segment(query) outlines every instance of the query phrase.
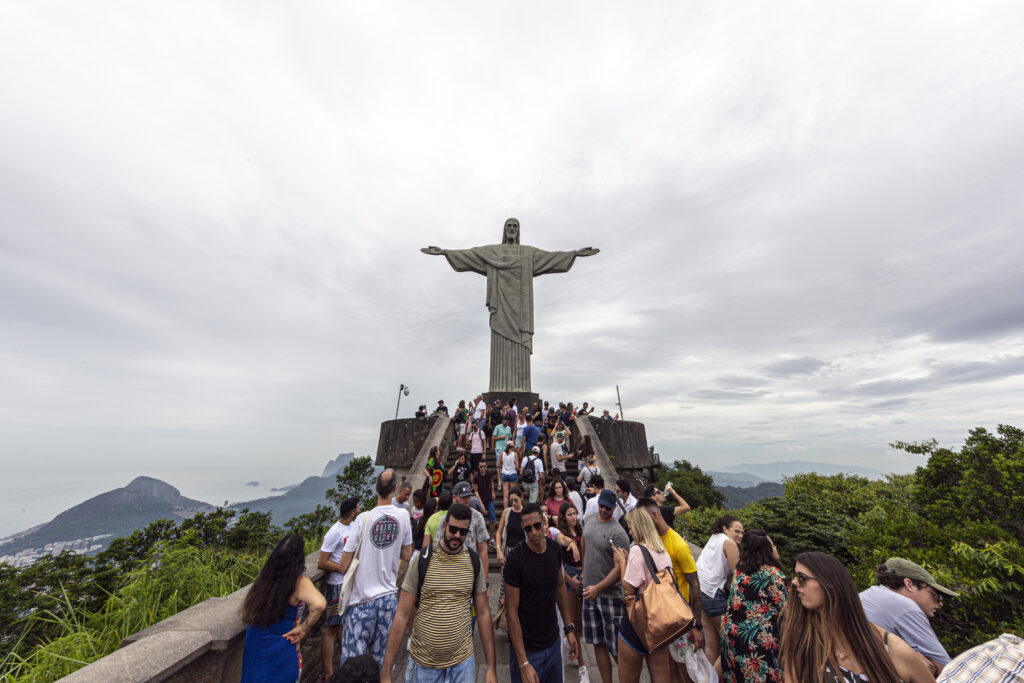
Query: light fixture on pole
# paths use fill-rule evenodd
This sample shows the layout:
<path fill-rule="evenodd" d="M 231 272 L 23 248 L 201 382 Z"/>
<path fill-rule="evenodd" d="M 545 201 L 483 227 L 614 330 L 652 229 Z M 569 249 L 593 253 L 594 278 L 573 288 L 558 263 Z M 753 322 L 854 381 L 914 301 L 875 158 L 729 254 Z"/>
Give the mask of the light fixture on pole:
<path fill-rule="evenodd" d="M 410 392 L 410 388 L 404 384 L 400 384 L 400 387 L 398 395 L 398 402 L 396 405 L 396 409 L 395 418 L 397 421 L 399 411 L 400 403 L 402 395 L 408 396 Z"/>

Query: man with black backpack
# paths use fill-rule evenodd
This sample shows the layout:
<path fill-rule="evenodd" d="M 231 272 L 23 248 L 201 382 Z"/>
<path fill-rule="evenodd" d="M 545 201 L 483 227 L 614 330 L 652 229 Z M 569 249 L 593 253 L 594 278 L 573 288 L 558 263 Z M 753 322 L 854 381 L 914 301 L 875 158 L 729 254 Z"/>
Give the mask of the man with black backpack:
<path fill-rule="evenodd" d="M 406 680 L 418 680 L 419 669 L 423 669 L 423 678 L 433 680 L 476 681 L 470 606 L 475 606 L 481 628 L 481 638 L 487 663 L 486 683 L 497 683 L 494 636 L 486 584 L 486 568 L 475 553 L 464 545 L 472 523 L 472 511 L 467 505 L 457 503 L 452 505 L 443 524 L 442 539 L 414 555 L 402 586 L 381 669 L 381 683 L 390 683 L 392 672 L 406 627 L 415 609 L 415 614 L 409 649 Z"/>
<path fill-rule="evenodd" d="M 544 469 L 544 465 L 540 455 L 540 447 L 534 446 L 526 455 L 522 460 L 519 472 L 519 479 L 522 484 L 526 494 L 526 500 L 530 503 L 534 503 L 538 501 L 538 497 L 539 487 L 543 485 Z"/>

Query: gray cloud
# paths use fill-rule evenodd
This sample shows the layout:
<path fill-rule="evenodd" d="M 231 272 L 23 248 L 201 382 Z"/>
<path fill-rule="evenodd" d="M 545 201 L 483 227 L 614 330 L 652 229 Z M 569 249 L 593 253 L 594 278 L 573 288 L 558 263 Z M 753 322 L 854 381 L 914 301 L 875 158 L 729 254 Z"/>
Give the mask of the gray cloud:
<path fill-rule="evenodd" d="M 772 363 L 764 367 L 763 371 L 771 375 L 779 377 L 784 377 L 796 375 L 808 375 L 813 374 L 828 364 L 823 361 L 808 357 L 797 358 L 782 360 Z"/>
<path fill-rule="evenodd" d="M 456 6 L 404 7 L 402 23 L 381 7 L 304 9 L 208 5 L 156 18 L 147 5 L 95 6 L 5 5 L 0 15 L 0 414 L 9 489 L 34 481 L 43 462 L 51 491 L 95 474 L 95 492 L 123 484 L 142 469 L 181 488 L 213 486 L 210 470 L 285 484 L 341 451 L 374 452 L 379 422 L 393 416 L 399 383 L 413 386 L 400 409 L 473 395 L 487 387 L 489 339 L 484 280 L 417 251 L 430 243 L 453 249 L 497 241 L 504 218 L 518 216 L 526 243 L 549 249 L 602 248 L 568 273 L 536 279 L 534 387 L 548 398 L 612 408 L 619 385 L 626 415 L 641 420 L 666 461 L 683 456 L 704 466 L 761 460 L 889 461 L 888 441 L 936 436 L 954 445 L 973 426 L 1021 422 L 1024 295 L 1019 177 L 1024 168 L 1022 6 L 1004 0 L 963 11 L 957 3 L 828 12 L 728 6 L 533 6 L 474 12 Z"/>

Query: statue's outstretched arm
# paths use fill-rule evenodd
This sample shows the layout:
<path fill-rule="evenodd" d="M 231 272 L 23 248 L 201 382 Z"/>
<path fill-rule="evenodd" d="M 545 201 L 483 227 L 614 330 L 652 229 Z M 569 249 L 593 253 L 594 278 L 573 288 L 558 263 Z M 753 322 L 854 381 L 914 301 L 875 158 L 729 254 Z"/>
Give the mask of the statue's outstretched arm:
<path fill-rule="evenodd" d="M 601 251 L 599 249 L 591 247 L 586 247 L 580 250 L 576 250 L 575 255 L 578 257 L 585 257 L 595 255 Z"/>
<path fill-rule="evenodd" d="M 421 248 L 421 252 L 430 255 L 445 255 L 446 250 L 435 246 L 429 246 L 424 248 Z"/>

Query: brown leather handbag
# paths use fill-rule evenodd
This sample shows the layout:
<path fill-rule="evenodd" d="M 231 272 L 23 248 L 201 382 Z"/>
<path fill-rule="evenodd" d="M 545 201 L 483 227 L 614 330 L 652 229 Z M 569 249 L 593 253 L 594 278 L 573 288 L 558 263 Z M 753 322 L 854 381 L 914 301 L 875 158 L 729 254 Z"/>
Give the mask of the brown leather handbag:
<path fill-rule="evenodd" d="M 631 602 L 627 601 L 628 617 L 634 630 L 644 643 L 648 652 L 653 652 L 677 639 L 688 632 L 695 624 L 694 614 L 690 606 L 680 593 L 670 567 L 657 572 L 651 552 L 642 545 L 638 545 L 644 557 L 645 562 L 652 578 L 643 591 L 638 591 Z"/>

